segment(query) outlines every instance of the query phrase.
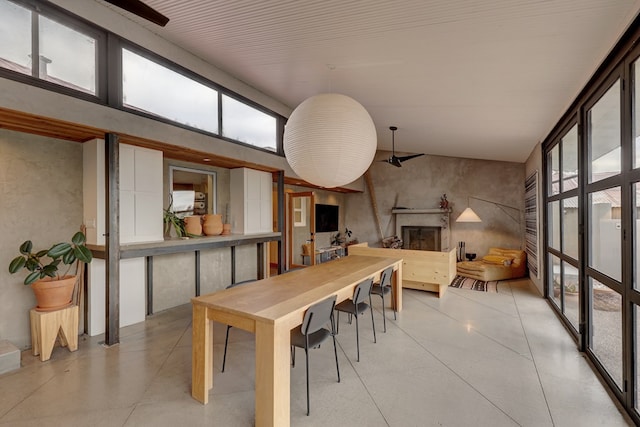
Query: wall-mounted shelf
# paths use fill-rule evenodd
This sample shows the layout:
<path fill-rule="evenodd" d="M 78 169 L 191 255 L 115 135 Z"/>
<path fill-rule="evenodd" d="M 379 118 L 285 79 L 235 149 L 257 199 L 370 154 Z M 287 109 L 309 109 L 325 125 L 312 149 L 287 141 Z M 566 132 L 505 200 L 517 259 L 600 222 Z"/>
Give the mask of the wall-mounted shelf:
<path fill-rule="evenodd" d="M 392 214 L 448 214 L 452 212 L 452 208 L 446 209 L 433 208 L 431 209 L 418 209 L 409 208 L 405 209 L 392 209 Z"/>

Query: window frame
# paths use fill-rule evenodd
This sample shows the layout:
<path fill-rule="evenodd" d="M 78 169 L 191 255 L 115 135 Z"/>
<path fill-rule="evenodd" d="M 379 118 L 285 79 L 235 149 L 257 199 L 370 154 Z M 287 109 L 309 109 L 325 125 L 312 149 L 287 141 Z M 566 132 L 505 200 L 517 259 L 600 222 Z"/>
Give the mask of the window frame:
<path fill-rule="evenodd" d="M 96 45 L 95 71 L 96 75 L 96 95 L 78 90 L 39 78 L 39 61 L 32 61 L 31 75 L 21 73 L 0 67 L 0 76 L 15 81 L 92 102 L 107 104 L 107 82 L 105 77 L 107 73 L 107 35 L 106 31 L 79 17 L 70 15 L 67 11 L 55 5 L 33 1 L 17 0 L 1 0 L 24 8 L 31 12 L 31 55 L 36 58 L 40 56 L 39 33 L 39 22 L 38 17 L 41 15 L 73 30 L 95 39 Z"/>
<path fill-rule="evenodd" d="M 0 67 L 0 77 L 48 90 L 112 108 L 198 133 L 231 143 L 282 157 L 284 157 L 283 136 L 286 118 L 274 111 L 183 66 L 133 42 L 103 28 L 56 5 L 39 0 L 0 0 L 13 3 L 32 12 L 31 28 L 32 34 L 32 55 L 39 55 L 37 28 L 33 23 L 41 15 L 96 39 L 96 95 L 63 86 L 35 77 L 39 71 L 37 63 L 32 69 L 32 76 Z M 121 56 L 123 47 L 157 64 L 213 89 L 218 92 L 218 133 L 214 133 L 155 115 L 146 113 L 123 106 L 122 97 L 122 63 Z M 276 119 L 275 150 L 267 149 L 227 137 L 222 135 L 222 94 Z"/>

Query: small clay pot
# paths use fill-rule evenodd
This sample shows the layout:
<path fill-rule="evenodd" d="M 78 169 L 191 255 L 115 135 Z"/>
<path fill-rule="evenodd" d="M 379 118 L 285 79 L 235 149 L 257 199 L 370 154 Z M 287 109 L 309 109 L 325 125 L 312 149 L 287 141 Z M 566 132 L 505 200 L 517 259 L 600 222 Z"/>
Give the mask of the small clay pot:
<path fill-rule="evenodd" d="M 74 288 L 76 280 L 76 276 L 65 276 L 59 279 L 48 277 L 34 282 L 31 286 L 37 301 L 36 311 L 52 311 L 64 308 L 71 305 Z"/>
<path fill-rule="evenodd" d="M 222 216 L 221 214 L 208 214 L 204 216 L 203 229 L 206 236 L 220 235 L 223 231 Z"/>
<path fill-rule="evenodd" d="M 197 215 L 192 215 L 194 216 L 189 216 L 185 217 L 185 230 L 188 235 L 193 235 L 198 236 L 202 235 L 202 231 L 201 216 Z"/>
<path fill-rule="evenodd" d="M 227 224 L 223 224 L 222 235 L 227 235 L 231 234 L 231 224 L 225 223 Z"/>

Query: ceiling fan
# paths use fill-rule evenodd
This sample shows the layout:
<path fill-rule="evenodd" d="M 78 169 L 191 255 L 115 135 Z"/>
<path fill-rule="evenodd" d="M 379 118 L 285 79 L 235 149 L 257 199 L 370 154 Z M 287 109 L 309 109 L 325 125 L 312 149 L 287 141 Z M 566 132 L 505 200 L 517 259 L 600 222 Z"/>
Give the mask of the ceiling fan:
<path fill-rule="evenodd" d="M 169 22 L 169 18 L 139 0 L 104 0 L 113 5 L 132 13 L 156 24 L 163 27 Z"/>
<path fill-rule="evenodd" d="M 397 167 L 402 167 L 401 163 L 407 160 L 418 157 L 424 155 L 424 153 L 420 154 L 416 154 L 405 156 L 395 156 L 395 132 L 398 128 L 395 126 L 390 126 L 389 128 L 392 132 L 392 156 L 387 159 L 381 161 L 391 164 Z"/>

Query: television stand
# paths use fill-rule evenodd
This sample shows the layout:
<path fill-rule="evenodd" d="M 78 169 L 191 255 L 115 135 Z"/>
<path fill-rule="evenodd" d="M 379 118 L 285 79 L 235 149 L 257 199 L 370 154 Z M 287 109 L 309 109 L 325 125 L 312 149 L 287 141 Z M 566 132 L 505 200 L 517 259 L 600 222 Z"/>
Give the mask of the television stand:
<path fill-rule="evenodd" d="M 342 257 L 346 255 L 345 247 L 340 246 L 328 246 L 330 247 L 318 248 L 315 251 L 315 263 L 318 264 L 333 260 Z M 303 264 L 308 265 L 307 255 L 303 255 Z"/>

